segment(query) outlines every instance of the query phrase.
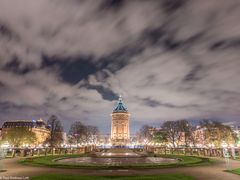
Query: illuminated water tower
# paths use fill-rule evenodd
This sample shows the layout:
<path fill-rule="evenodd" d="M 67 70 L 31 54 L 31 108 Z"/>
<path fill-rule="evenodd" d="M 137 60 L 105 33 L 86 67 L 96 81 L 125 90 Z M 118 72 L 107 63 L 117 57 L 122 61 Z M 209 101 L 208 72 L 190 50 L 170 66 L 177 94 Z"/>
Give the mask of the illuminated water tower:
<path fill-rule="evenodd" d="M 129 127 L 129 120 L 130 114 L 129 114 L 127 109 L 124 104 L 121 96 L 120 95 L 118 102 L 111 115 L 112 119 L 111 130 L 111 141 L 112 145 L 117 146 L 126 146 L 129 141 L 130 136 Z"/>

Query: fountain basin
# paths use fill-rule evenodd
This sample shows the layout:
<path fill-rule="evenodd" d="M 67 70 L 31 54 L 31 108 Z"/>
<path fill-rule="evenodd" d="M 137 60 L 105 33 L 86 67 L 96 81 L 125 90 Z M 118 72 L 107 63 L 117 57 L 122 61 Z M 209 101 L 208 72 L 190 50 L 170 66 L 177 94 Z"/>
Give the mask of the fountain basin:
<path fill-rule="evenodd" d="M 132 152 L 123 153 L 119 152 L 120 153 L 104 152 L 106 153 L 102 153 L 97 156 L 100 157 L 141 157 L 142 155 Z"/>
<path fill-rule="evenodd" d="M 178 162 L 178 160 L 176 159 L 165 158 L 159 157 L 79 157 L 75 158 L 70 158 L 60 159 L 56 160 L 56 163 L 70 164 L 79 165 L 89 164 L 96 165 L 109 165 L 113 166 L 124 165 L 128 165 L 147 164 L 170 164 Z"/>

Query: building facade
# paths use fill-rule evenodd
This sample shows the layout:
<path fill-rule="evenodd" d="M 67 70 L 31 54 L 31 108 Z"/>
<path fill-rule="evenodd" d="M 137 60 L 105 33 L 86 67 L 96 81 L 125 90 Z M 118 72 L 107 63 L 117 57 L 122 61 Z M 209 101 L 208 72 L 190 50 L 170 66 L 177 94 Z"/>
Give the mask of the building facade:
<path fill-rule="evenodd" d="M 117 146 L 124 146 L 128 143 L 130 138 L 129 125 L 129 121 L 130 115 L 122 100 L 121 96 L 120 95 L 118 102 L 111 115 L 112 119 L 111 126 L 111 141 L 112 145 Z"/>
<path fill-rule="evenodd" d="M 7 133 L 11 128 L 24 127 L 28 128 L 33 132 L 35 133 L 37 139 L 34 145 L 38 145 L 43 144 L 45 140 L 46 140 L 50 133 L 50 131 L 46 123 L 41 119 L 37 120 L 20 120 L 8 121 L 4 122 L 3 126 L 2 127 L 2 136 L 4 136 L 4 134 L 8 134 Z"/>

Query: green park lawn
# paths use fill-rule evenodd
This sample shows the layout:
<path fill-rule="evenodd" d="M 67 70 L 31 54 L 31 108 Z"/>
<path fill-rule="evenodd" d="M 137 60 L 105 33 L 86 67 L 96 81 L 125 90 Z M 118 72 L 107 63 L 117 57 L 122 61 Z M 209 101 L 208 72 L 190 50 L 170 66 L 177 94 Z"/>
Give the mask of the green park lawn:
<path fill-rule="evenodd" d="M 19 161 L 22 164 L 33 166 L 45 166 L 49 167 L 66 168 L 81 168 L 102 169 L 112 169 L 116 168 L 127 169 L 133 168 L 131 169 L 152 168 L 168 168 L 175 167 L 173 168 L 182 167 L 187 167 L 203 165 L 210 165 L 214 162 L 210 159 L 201 157 L 190 156 L 178 155 L 157 155 L 159 156 L 167 158 L 176 158 L 180 160 L 176 163 L 166 164 L 147 164 L 127 165 L 113 165 L 115 166 L 108 165 L 104 165 L 84 164 L 69 164 L 59 163 L 55 161 L 56 159 L 71 158 L 83 156 L 88 156 L 84 154 L 76 154 L 74 155 L 60 155 L 33 157 L 23 159 Z"/>
<path fill-rule="evenodd" d="M 240 168 L 236 168 L 238 169 L 230 170 L 229 172 L 240 175 Z M 239 156 L 236 160 L 240 161 L 240 160 Z"/>
<path fill-rule="evenodd" d="M 112 179 L 117 180 L 195 180 L 191 177 L 183 174 L 164 174 L 153 176 L 88 176 L 70 175 L 51 174 L 46 174 L 37 176 L 31 178 L 31 180 L 50 180 L 48 179 L 55 180 L 79 180 L 77 179 L 84 180 L 108 180 Z"/>
<path fill-rule="evenodd" d="M 240 175 L 240 168 L 236 169 L 229 171 L 232 172 L 232 173 Z"/>

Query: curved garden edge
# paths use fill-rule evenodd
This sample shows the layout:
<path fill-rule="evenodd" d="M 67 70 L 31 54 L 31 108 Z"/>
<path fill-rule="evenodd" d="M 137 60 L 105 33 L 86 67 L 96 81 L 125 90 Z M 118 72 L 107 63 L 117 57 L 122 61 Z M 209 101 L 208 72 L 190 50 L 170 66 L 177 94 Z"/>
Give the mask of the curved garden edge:
<path fill-rule="evenodd" d="M 240 168 L 236 168 L 238 169 L 227 170 L 226 172 L 229 172 L 235 174 L 240 175 Z M 237 158 L 239 159 L 235 159 L 238 161 L 240 161 L 240 158 Z"/>
<path fill-rule="evenodd" d="M 235 169 L 226 171 L 234 174 L 240 175 L 240 168 Z"/>
<path fill-rule="evenodd" d="M 101 165 L 85 164 L 81 165 L 71 164 L 56 163 L 56 160 L 68 158 L 72 158 L 84 156 L 88 156 L 88 154 L 76 154 L 72 155 L 57 155 L 43 156 L 33 157 L 22 159 L 18 162 L 24 165 L 35 166 L 43 166 L 57 168 L 78 169 L 146 169 L 167 168 L 188 167 L 198 166 L 211 165 L 217 161 L 204 157 L 191 156 L 177 155 L 156 155 L 154 156 L 169 158 L 176 158 L 180 160 L 178 163 L 164 164 L 149 164 L 127 165 L 113 165 L 115 166 L 107 165 Z"/>
<path fill-rule="evenodd" d="M 194 178 L 185 174 L 181 174 L 175 173 L 167 174 L 163 173 L 165 174 L 156 175 L 152 175 L 136 176 L 96 176 L 88 176 L 72 175 L 56 174 L 48 174 L 40 175 L 30 178 L 33 180 L 39 180 L 46 179 L 57 180 L 61 179 L 76 180 L 80 179 L 83 180 L 108 180 L 112 179 L 121 180 L 137 180 L 141 179 L 154 180 L 158 179 L 167 180 L 180 180 L 178 179 L 185 180 L 193 180 Z"/>

